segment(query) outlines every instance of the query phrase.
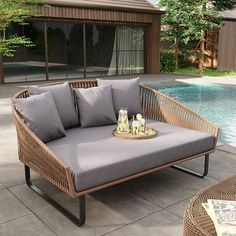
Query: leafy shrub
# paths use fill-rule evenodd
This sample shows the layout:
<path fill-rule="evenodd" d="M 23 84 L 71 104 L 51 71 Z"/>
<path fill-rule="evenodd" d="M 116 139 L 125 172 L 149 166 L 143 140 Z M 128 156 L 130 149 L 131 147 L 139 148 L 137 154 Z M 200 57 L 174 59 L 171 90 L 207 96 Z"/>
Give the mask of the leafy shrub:
<path fill-rule="evenodd" d="M 178 57 L 178 66 L 179 68 L 183 68 L 188 67 L 189 63 L 189 58 L 190 54 L 187 52 L 183 52 L 179 54 Z"/>
<path fill-rule="evenodd" d="M 163 72 L 173 72 L 176 68 L 176 55 L 174 51 L 172 50 L 162 50 L 160 54 L 160 70 Z"/>

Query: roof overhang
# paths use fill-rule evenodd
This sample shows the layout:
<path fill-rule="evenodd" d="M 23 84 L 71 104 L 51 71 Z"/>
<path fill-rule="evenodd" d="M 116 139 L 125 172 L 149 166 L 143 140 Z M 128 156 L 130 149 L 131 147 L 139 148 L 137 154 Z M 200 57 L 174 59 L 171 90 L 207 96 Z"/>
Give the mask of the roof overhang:
<path fill-rule="evenodd" d="M 100 10 L 118 11 L 129 12 L 134 12 L 150 14 L 156 14 L 158 15 L 163 14 L 166 12 L 156 8 L 153 6 L 145 8 L 138 8 L 134 6 L 130 5 L 129 6 L 119 5 L 115 5 L 109 4 L 104 2 L 103 4 L 98 2 L 94 3 L 96 1 L 84 1 L 82 4 L 81 1 L 69 0 L 47 0 L 46 3 L 47 4 L 51 6 L 71 7 L 82 8 L 86 8 Z"/>

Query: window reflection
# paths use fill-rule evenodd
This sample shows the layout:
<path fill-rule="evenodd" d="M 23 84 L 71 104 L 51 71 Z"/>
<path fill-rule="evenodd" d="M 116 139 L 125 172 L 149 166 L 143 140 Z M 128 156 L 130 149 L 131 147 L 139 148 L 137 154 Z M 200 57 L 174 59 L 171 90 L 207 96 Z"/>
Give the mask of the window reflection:
<path fill-rule="evenodd" d="M 83 25 L 79 24 L 71 23 L 67 23 L 66 26 L 66 32 L 67 52 L 67 64 L 68 62 L 67 70 L 68 78 L 77 78 L 84 77 L 84 56 L 83 35 Z"/>
<path fill-rule="evenodd" d="M 85 77 L 97 77 L 113 75 L 124 75 L 144 73 L 144 37 L 145 31 L 144 27 L 132 26 L 120 26 L 96 24 L 87 24 L 85 25 L 73 22 L 65 22 L 59 21 L 55 22 L 49 21 L 47 22 L 35 21 L 23 26 L 13 26 L 9 33 L 23 35 L 31 39 L 34 45 L 28 48 L 22 47 L 18 48 L 13 58 L 4 58 L 4 68 L 5 82 L 33 81 L 40 80 L 44 80 L 48 77 L 49 80 L 58 79 L 69 79 Z"/>
<path fill-rule="evenodd" d="M 25 55 L 24 48 L 23 46 L 19 47 L 18 47 L 15 53 L 14 57 L 7 57 L 3 58 L 4 64 L 3 62 L 4 75 L 6 79 L 7 77 L 7 82 L 22 82 L 26 81 Z M 23 26 L 16 25 L 12 25 L 11 29 L 7 31 L 7 35 L 9 36 L 10 35 L 16 34 L 19 36 L 23 36 Z"/>
<path fill-rule="evenodd" d="M 34 45 L 31 47 L 26 47 L 25 50 L 25 61 L 26 75 L 26 79 L 27 81 L 31 81 L 46 80 L 46 75 L 45 54 L 45 48 L 44 27 L 44 23 L 42 22 L 30 22 L 29 24 L 24 26 L 24 35 L 28 38 L 30 38 Z"/>
<path fill-rule="evenodd" d="M 59 79 L 66 78 L 67 63 L 66 46 L 65 25 L 65 23 L 61 22 L 48 22 L 47 25 L 47 33 L 48 53 L 48 68 L 49 78 L 50 80 L 55 79 Z"/>
<path fill-rule="evenodd" d="M 112 58 L 115 54 L 114 48 L 115 44 L 115 31 L 116 27 L 115 26 L 103 25 L 86 25 L 86 73 L 87 77 L 96 76 L 107 76 L 109 71 L 113 70 L 114 72 L 112 73 L 115 73 L 116 67 L 116 62 L 114 62 L 114 66 L 112 65 L 113 68 L 110 68 Z"/>

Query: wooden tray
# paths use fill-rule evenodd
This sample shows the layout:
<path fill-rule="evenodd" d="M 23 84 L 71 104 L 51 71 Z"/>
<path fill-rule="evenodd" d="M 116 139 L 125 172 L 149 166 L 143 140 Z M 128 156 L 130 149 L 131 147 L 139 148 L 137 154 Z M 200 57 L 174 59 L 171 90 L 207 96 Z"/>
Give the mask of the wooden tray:
<path fill-rule="evenodd" d="M 113 136 L 123 139 L 136 140 L 146 139 L 150 139 L 156 137 L 157 135 L 157 130 L 153 128 L 146 127 L 146 130 L 152 130 L 153 133 L 150 135 L 134 135 L 136 136 L 131 135 L 131 133 L 124 134 L 118 133 L 115 131 L 117 130 L 113 130 Z"/>

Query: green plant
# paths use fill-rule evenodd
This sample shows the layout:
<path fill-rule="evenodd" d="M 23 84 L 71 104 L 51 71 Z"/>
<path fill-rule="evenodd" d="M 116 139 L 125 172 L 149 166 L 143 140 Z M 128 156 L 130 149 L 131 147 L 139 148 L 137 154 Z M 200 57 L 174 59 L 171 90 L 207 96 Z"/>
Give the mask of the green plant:
<path fill-rule="evenodd" d="M 36 6 L 40 3 L 42 3 L 42 0 L 0 0 L 0 56 L 2 56 L 13 57 L 17 47 L 23 45 L 28 47 L 32 45 L 32 42 L 27 38 L 23 36 L 19 36 L 14 34 L 13 35 L 7 31 L 12 25 L 13 24 L 24 24 L 25 20 L 29 18 L 31 16 L 36 14 L 37 10 L 36 11 Z"/>
<path fill-rule="evenodd" d="M 173 50 L 162 50 L 160 56 L 161 54 L 160 63 L 160 70 L 163 72 L 173 72 L 176 68 L 176 60 L 177 60 L 175 51 Z"/>
<path fill-rule="evenodd" d="M 180 68 L 184 68 L 188 66 L 188 64 L 189 58 L 191 54 L 188 52 L 182 51 L 184 52 L 179 53 L 178 58 L 178 68 L 176 69 Z"/>
<path fill-rule="evenodd" d="M 194 0 L 196 1 L 188 0 L 160 0 L 156 1 L 156 5 L 165 9 L 165 13 L 162 18 L 162 23 L 165 27 L 162 35 L 162 39 L 173 42 L 172 48 L 175 50 L 177 56 L 181 51 L 183 46 L 185 47 L 194 42 L 191 49 L 196 53 L 198 59 L 198 65 L 199 71 L 202 76 L 204 68 L 204 56 L 206 52 L 205 48 L 205 44 L 208 43 L 205 39 L 205 32 L 218 29 L 222 26 L 221 22 L 222 18 L 220 14 L 216 14 L 216 11 L 218 11 L 235 8 L 236 4 L 236 0 Z"/>

